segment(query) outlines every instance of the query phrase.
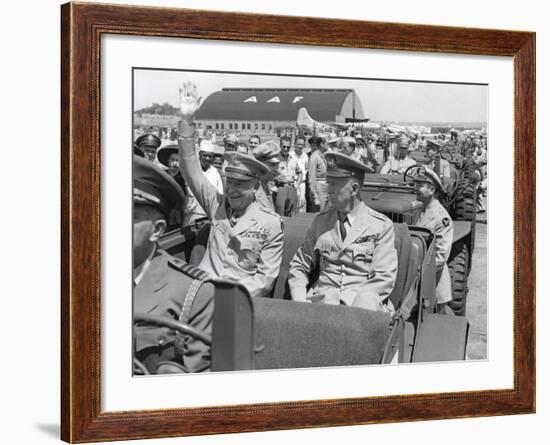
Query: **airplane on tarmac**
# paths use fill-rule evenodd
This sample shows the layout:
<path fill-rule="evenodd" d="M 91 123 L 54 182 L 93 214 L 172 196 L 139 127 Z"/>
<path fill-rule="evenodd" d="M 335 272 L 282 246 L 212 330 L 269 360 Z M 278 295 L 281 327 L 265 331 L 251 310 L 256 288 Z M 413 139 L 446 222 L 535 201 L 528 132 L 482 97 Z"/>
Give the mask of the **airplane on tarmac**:
<path fill-rule="evenodd" d="M 425 133 L 429 133 L 429 128 L 421 126 L 403 126 L 392 124 L 382 124 L 377 122 L 373 122 L 368 119 L 354 119 L 346 118 L 346 123 L 332 122 L 328 122 L 324 123 L 315 121 L 309 114 L 306 108 L 303 107 L 298 110 L 297 121 L 298 128 L 307 129 L 312 131 L 315 129 L 321 132 L 338 132 L 353 129 L 357 130 L 362 129 L 373 131 L 384 131 L 395 134 L 413 134 L 420 135 Z"/>

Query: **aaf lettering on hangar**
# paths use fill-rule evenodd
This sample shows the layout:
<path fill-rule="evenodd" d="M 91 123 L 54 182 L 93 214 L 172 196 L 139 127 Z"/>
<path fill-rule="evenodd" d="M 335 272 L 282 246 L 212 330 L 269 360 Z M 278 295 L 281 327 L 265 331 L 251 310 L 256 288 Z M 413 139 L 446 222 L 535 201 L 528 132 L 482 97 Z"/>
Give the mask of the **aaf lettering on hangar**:
<path fill-rule="evenodd" d="M 266 103 L 280 103 L 281 101 L 279 97 L 280 96 L 275 96 L 266 101 Z M 256 103 L 258 102 L 257 96 L 252 96 L 242 101 L 245 103 L 249 102 Z M 295 96 L 293 100 L 292 99 L 292 103 L 297 103 L 303 100 L 304 96 Z"/>

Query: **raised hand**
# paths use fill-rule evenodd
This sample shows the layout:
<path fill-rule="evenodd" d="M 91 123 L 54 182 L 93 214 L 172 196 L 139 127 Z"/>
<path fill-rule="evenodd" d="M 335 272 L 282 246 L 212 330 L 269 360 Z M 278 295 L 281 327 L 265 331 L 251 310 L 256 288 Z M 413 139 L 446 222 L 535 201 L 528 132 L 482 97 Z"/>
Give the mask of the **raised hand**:
<path fill-rule="evenodd" d="M 194 114 L 199 107 L 200 102 L 200 98 L 198 96 L 198 91 L 196 85 L 191 82 L 184 82 L 182 86 L 179 90 L 180 98 L 180 112 L 183 118 L 189 120 Z"/>

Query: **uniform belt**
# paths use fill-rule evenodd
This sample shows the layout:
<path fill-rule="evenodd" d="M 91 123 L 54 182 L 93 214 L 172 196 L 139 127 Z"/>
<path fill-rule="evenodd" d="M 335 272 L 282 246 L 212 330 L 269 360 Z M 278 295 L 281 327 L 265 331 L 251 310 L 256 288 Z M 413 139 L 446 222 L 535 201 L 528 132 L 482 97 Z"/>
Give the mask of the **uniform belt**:
<path fill-rule="evenodd" d="M 275 185 L 278 187 L 282 187 L 295 184 L 293 180 L 285 181 L 279 180 L 275 180 Z"/>

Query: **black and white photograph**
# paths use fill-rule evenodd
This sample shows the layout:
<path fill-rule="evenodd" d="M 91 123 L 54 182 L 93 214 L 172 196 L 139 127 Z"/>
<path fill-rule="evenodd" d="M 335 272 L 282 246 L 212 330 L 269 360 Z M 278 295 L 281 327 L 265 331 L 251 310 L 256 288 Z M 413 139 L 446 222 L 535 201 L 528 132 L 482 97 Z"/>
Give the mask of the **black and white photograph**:
<path fill-rule="evenodd" d="M 127 156 L 133 156 L 133 376 L 206 372 L 400 364 L 487 359 L 487 233 L 488 85 L 413 79 L 396 80 L 252 73 L 172 70 L 159 68 L 134 68 L 132 74 L 133 101 L 131 142 Z"/>

